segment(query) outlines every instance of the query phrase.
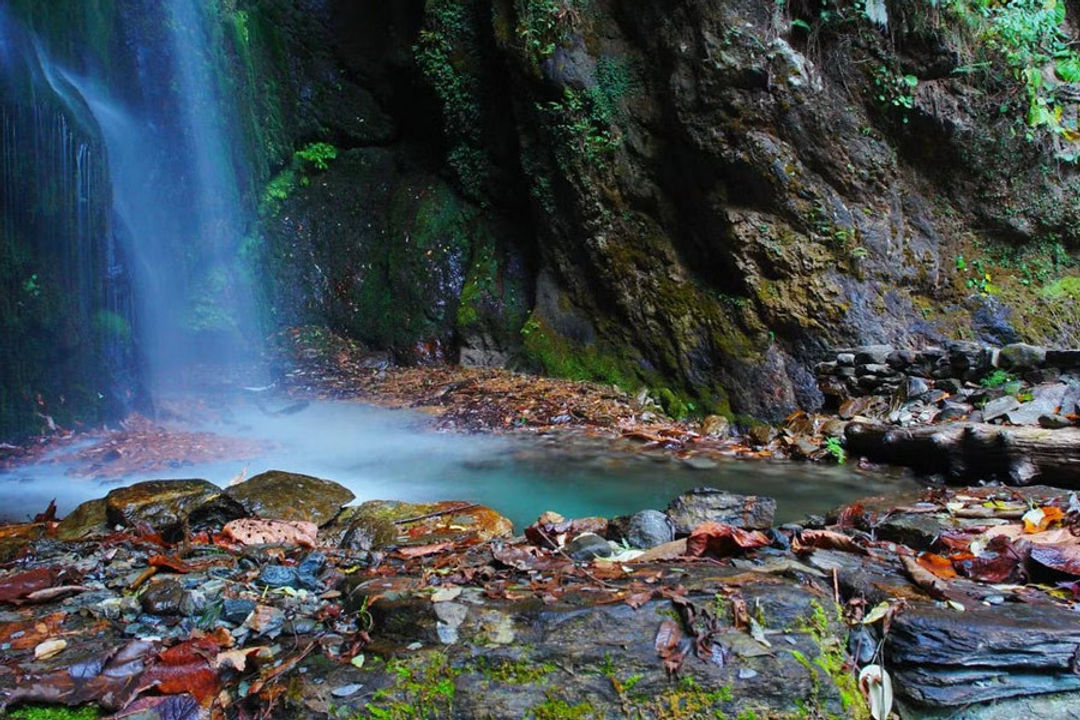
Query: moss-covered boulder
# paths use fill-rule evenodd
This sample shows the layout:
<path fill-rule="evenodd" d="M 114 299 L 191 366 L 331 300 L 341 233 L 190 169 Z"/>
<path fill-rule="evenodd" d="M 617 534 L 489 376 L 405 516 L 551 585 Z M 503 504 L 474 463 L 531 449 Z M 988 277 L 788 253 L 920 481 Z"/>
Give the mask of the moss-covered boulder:
<path fill-rule="evenodd" d="M 318 525 L 325 525 L 335 518 L 343 506 L 354 499 L 354 494 L 343 486 L 335 482 L 306 475 L 275 470 L 270 470 L 227 489 L 228 496 L 242 506 L 251 515 L 263 518 L 312 522 Z"/>
<path fill-rule="evenodd" d="M 175 540 L 181 537 L 185 530 L 218 529 L 226 522 L 247 515 L 243 506 L 231 498 L 215 485 L 205 480 L 192 479 L 188 480 L 159 480 L 142 482 L 110 491 L 105 498 L 106 519 L 109 524 L 133 528 L 145 524 L 168 540 Z M 87 510 L 87 515 L 93 515 L 92 508 Z"/>

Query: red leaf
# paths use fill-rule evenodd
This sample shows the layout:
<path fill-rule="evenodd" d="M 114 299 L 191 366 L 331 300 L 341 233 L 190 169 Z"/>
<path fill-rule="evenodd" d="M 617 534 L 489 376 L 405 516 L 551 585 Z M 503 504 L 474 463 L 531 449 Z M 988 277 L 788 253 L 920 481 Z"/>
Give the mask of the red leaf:
<path fill-rule="evenodd" d="M 154 554 L 148 560 L 148 564 L 151 566 L 167 568 L 177 573 L 183 574 L 191 572 L 193 569 L 177 557 L 166 556 L 161 554 Z"/>
<path fill-rule="evenodd" d="M 16 604 L 20 604 L 32 593 L 52 587 L 57 581 L 59 574 L 58 568 L 37 568 L 7 576 L 0 581 L 0 603 L 5 602 Z"/>
<path fill-rule="evenodd" d="M 687 540 L 687 554 L 693 556 L 701 556 L 707 553 L 720 557 L 727 557 L 739 554 L 744 550 L 767 546 L 771 543 L 767 536 L 757 531 L 746 531 L 727 524 L 708 522 L 696 527 Z"/>
<path fill-rule="evenodd" d="M 1059 544 L 1055 545 L 1031 545 L 1030 556 L 1033 561 L 1047 568 L 1072 575 L 1080 575 L 1080 546 L 1069 544 Z"/>
<path fill-rule="evenodd" d="M 396 552 L 397 555 L 406 559 L 410 559 L 439 553 L 453 546 L 453 542 L 443 542 L 420 546 L 399 548 Z"/>

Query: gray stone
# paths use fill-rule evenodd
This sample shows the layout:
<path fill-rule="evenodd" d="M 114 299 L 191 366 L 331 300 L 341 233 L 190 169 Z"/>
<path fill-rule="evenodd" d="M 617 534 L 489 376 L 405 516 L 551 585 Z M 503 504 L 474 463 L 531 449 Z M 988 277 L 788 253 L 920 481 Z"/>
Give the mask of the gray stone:
<path fill-rule="evenodd" d="M 677 535 L 687 535 L 699 525 L 705 522 L 718 522 L 745 528 L 764 529 L 771 527 L 776 512 L 776 500 L 763 496 L 745 496 L 711 488 L 703 487 L 693 489 L 674 499 L 669 506 L 666 513 L 672 521 Z"/>
<path fill-rule="evenodd" d="M 1031 390 L 1032 400 L 1021 405 L 1018 409 L 1010 411 L 1005 414 L 1005 419 L 1015 425 L 1033 425 L 1038 423 L 1039 418 L 1045 415 L 1051 415 L 1056 414 L 1066 390 L 1066 385 L 1056 384 L 1036 387 Z"/>
<path fill-rule="evenodd" d="M 886 362 L 890 367 L 896 370 L 904 370 L 916 362 L 917 358 L 917 354 L 913 351 L 909 350 L 896 350 L 887 357 Z"/>
<path fill-rule="evenodd" d="M 664 513 L 657 510 L 650 509 L 638 512 L 630 518 L 626 531 L 626 540 L 632 547 L 646 549 L 674 540 L 674 526 L 670 518 Z"/>
<path fill-rule="evenodd" d="M 989 422 L 1019 408 L 1020 404 L 1016 398 L 1010 395 L 1008 395 L 989 401 L 982 409 L 984 421 Z"/>
<path fill-rule="evenodd" d="M 848 366 L 853 366 L 855 363 L 855 355 L 852 353 L 839 353 L 836 357 L 836 361 L 839 365 Z"/>
<path fill-rule="evenodd" d="M 1045 358 L 1045 364 L 1062 369 L 1071 369 L 1080 368 L 1080 349 L 1069 349 L 1067 350 L 1047 350 Z"/>
<path fill-rule="evenodd" d="M 1001 348 L 998 357 L 998 366 L 1005 369 L 1035 369 L 1041 367 L 1045 361 L 1047 352 L 1045 348 L 1024 343 L 1014 343 Z"/>
<path fill-rule="evenodd" d="M 931 706 L 959 706 L 1021 695 L 1080 689 L 1080 677 L 1073 671 L 1076 649 L 1080 644 L 1080 628 L 1074 612 L 1051 605 L 1013 604 L 1006 611 L 977 604 L 969 604 L 966 612 L 958 613 L 948 608 L 920 605 L 897 615 L 885 643 L 894 668 L 894 688 L 912 701 Z"/>
<path fill-rule="evenodd" d="M 259 584 L 270 588 L 293 587 L 298 587 L 299 583 L 298 579 L 297 572 L 294 568 L 274 564 L 270 564 L 263 567 L 255 581 Z"/>
<path fill-rule="evenodd" d="M 598 557 L 609 557 L 612 553 L 612 549 L 607 540 L 594 533 L 583 533 L 567 543 L 564 550 L 574 561 L 588 561 Z"/>
<path fill-rule="evenodd" d="M 222 618 L 230 623 L 238 625 L 243 623 L 251 612 L 255 609 L 256 603 L 252 600 L 245 598 L 227 598 L 223 601 L 222 614 Z"/>
<path fill-rule="evenodd" d="M 964 403 L 949 402 L 947 401 L 942 409 L 934 419 L 938 422 L 943 422 L 961 419 L 969 416 L 974 409 L 971 405 Z"/>
<path fill-rule="evenodd" d="M 1071 420 L 1059 414 L 1054 414 L 1050 415 L 1043 415 L 1038 418 L 1038 426 L 1049 429 L 1057 429 L 1069 427 L 1073 424 Z"/>
<path fill-rule="evenodd" d="M 886 364 L 861 364 L 856 367 L 856 374 L 860 376 L 867 376 L 888 377 L 894 375 L 895 371 Z"/>
<path fill-rule="evenodd" d="M 815 367 L 815 373 L 819 376 L 827 376 L 832 374 L 838 368 L 838 363 L 834 361 L 824 362 L 818 363 Z"/>
<path fill-rule="evenodd" d="M 929 383 L 923 378 L 912 376 L 908 376 L 904 386 L 904 397 L 910 400 L 919 398 L 928 393 L 931 388 Z"/>
<path fill-rule="evenodd" d="M 873 345 L 871 346 L 862 346 L 854 349 L 854 360 L 855 364 L 884 364 L 889 356 L 895 349 L 889 345 Z"/>
<path fill-rule="evenodd" d="M 1061 403 L 1060 413 L 1064 415 L 1072 415 L 1080 413 L 1080 383 L 1073 381 L 1069 381 L 1066 386 L 1066 390 L 1062 398 Z"/>

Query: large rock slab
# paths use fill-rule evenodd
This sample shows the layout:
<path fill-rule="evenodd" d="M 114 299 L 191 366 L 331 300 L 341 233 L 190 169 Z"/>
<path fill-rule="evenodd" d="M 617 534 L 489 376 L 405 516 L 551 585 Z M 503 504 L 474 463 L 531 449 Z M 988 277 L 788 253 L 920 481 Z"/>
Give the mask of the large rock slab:
<path fill-rule="evenodd" d="M 216 486 L 205 480 L 191 479 L 187 480 L 159 480 L 143 482 L 110 491 L 105 498 L 107 522 L 111 525 L 135 526 L 144 522 L 167 539 L 172 539 L 182 534 L 184 527 L 193 530 L 205 527 L 219 527 L 228 521 L 245 515 L 245 509 Z"/>
<path fill-rule="evenodd" d="M 1021 695 L 1080 690 L 1080 675 L 1076 673 L 1080 647 L 1080 628 L 1075 612 L 1056 606 L 1018 603 L 1007 607 L 973 604 L 963 613 L 934 605 L 920 604 L 906 610 L 895 619 L 887 639 L 887 652 L 895 667 L 894 682 L 911 701 L 932 706 L 958 706 Z"/>
<path fill-rule="evenodd" d="M 107 517 L 107 504 L 104 498 L 98 498 L 82 503 L 60 521 L 56 528 L 56 537 L 61 540 L 68 541 L 74 541 L 86 539 L 97 535 L 106 533 L 109 529 Z"/>
<path fill-rule="evenodd" d="M 356 497 L 351 491 L 338 483 L 306 475 L 276 470 L 270 470 L 227 489 L 229 496 L 241 504 L 252 515 L 265 518 L 312 522 L 320 526 L 327 524 L 337 516 L 343 506 L 352 501 Z"/>
<path fill-rule="evenodd" d="M 686 492 L 674 499 L 670 504 L 666 512 L 674 524 L 676 535 L 687 535 L 696 527 L 705 522 L 717 522 L 750 529 L 766 529 L 772 526 L 776 509 L 776 501 L 770 497 L 752 495 L 745 496 L 707 487 L 699 487 Z"/>

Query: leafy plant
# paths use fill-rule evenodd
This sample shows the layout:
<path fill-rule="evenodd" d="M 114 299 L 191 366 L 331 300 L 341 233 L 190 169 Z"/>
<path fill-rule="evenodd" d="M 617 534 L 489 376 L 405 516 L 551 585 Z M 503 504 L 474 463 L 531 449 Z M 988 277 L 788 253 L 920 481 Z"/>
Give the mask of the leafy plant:
<path fill-rule="evenodd" d="M 1015 380 L 1014 376 L 999 368 L 994 370 L 980 380 L 980 385 L 985 388 L 995 388 L 1000 387 Z"/>
<path fill-rule="evenodd" d="M 311 143 L 295 153 L 296 158 L 305 163 L 309 163 L 314 166 L 317 170 L 324 171 L 328 169 L 330 161 L 336 159 L 338 155 L 338 150 L 334 145 L 323 142 Z"/>
<path fill-rule="evenodd" d="M 825 441 L 823 447 L 829 455 L 835 459 L 838 464 L 845 464 L 847 459 L 846 451 L 842 445 L 841 440 L 836 437 L 828 437 Z"/>
<path fill-rule="evenodd" d="M 908 122 L 907 111 L 913 109 L 915 100 L 914 92 L 918 84 L 918 78 L 914 75 L 896 73 L 884 65 L 880 65 L 874 70 L 873 79 L 877 101 L 883 108 L 899 108 L 903 113 L 901 118 L 904 123 Z"/>

